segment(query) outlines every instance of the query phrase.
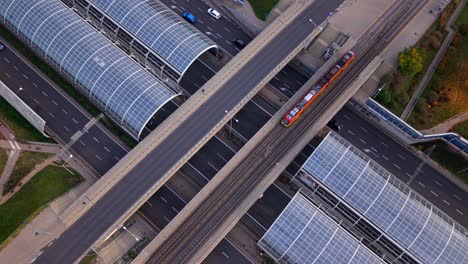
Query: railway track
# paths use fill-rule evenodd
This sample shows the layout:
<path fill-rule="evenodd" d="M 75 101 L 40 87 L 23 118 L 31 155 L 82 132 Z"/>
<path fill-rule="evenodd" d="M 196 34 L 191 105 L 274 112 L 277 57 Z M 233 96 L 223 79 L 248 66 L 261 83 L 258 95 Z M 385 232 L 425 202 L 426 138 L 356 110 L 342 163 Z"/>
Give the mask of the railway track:
<path fill-rule="evenodd" d="M 284 128 L 278 123 L 266 137 L 262 140 L 251 154 L 241 162 L 228 178 L 222 183 L 218 187 L 175 233 L 158 249 L 149 261 L 151 263 L 187 263 L 208 238 L 216 231 L 218 226 L 222 223 L 260 182 L 267 173 L 274 169 L 276 163 L 312 127 L 319 117 L 334 101 L 339 95 L 344 94 L 350 83 L 357 78 L 364 69 L 376 56 L 382 52 L 385 48 L 424 6 L 429 0 L 397 0 L 371 27 L 359 40 L 353 50 L 357 55 L 356 59 L 341 76 L 314 104 L 311 109 L 307 110 L 298 121 L 289 128 Z"/>

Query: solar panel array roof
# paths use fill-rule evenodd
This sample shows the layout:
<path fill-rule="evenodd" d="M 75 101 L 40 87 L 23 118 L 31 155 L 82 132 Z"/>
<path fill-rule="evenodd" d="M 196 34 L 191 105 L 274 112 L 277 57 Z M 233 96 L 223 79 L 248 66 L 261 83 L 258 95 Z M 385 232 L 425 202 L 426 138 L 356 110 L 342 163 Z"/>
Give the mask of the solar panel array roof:
<path fill-rule="evenodd" d="M 206 36 L 187 23 L 177 14 L 170 10 L 163 4 L 156 0 L 149 1 L 145 0 L 95 0 L 90 2 L 142 42 L 171 65 L 182 75 L 189 67 L 193 61 L 206 51 L 210 49 L 217 49 L 217 45 Z"/>
<path fill-rule="evenodd" d="M 42 58 L 55 68 L 78 88 L 118 124 L 134 137 L 138 139 L 145 125 L 157 110 L 176 95 L 151 75 L 145 71 L 109 41 L 58 0 L 1 0 L 0 5 L 0 14 L 1 22 L 7 26 Z"/>
<path fill-rule="evenodd" d="M 330 133 L 323 141 L 302 167 L 308 172 L 315 177 L 333 192 L 399 244 L 405 249 L 424 263 L 444 263 L 457 264 L 468 263 L 468 242 L 466 230 L 391 174 L 335 133 Z"/>
<path fill-rule="evenodd" d="M 279 263 L 302 263 L 306 264 L 319 263 L 328 263 L 332 264 L 349 263 L 382 263 L 379 257 L 368 249 L 346 231 L 327 216 L 299 192 L 298 192 L 267 232 L 258 243 L 259 246 Z"/>

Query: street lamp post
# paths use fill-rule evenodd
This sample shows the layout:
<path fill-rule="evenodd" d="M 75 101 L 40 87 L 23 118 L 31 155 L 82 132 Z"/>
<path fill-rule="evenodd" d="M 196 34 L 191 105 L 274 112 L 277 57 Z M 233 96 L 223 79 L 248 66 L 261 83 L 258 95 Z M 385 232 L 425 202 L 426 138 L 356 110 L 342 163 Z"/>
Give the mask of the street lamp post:
<path fill-rule="evenodd" d="M 62 167 L 66 167 L 65 166 L 67 163 L 73 156 L 71 153 L 69 156 L 65 161 L 62 166 Z"/>
<path fill-rule="evenodd" d="M 233 117 L 230 119 L 230 136 L 232 136 L 233 123 L 233 119 L 236 123 L 239 123 L 239 120 Z M 224 111 L 226 112 L 224 113 L 229 114 L 229 111 L 227 110 Z"/>
<path fill-rule="evenodd" d="M 129 231 L 125 226 L 121 227 L 126 231 L 138 242 L 140 240 L 142 239 L 138 236 Z"/>
<path fill-rule="evenodd" d="M 18 95 L 18 93 L 23 90 L 25 90 L 21 87 L 19 87 L 19 88 L 16 92 L 15 94 Z"/>

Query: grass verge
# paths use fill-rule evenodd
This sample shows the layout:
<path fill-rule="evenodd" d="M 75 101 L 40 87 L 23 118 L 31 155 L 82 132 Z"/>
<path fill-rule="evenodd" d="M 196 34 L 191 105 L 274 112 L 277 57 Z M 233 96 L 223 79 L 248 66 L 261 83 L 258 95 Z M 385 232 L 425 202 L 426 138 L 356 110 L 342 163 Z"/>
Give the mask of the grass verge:
<path fill-rule="evenodd" d="M 468 138 L 468 121 L 467 121 L 460 123 L 453 127 L 452 130 L 460 135 L 465 138 Z"/>
<path fill-rule="evenodd" d="M 90 250 L 86 255 L 79 263 L 80 264 L 90 264 L 94 263 L 98 256 L 96 252 L 92 250 Z"/>
<path fill-rule="evenodd" d="M 53 141 L 52 139 L 44 137 L 41 133 L 37 130 L 18 112 L 6 101 L 0 97 L 0 121 L 8 126 L 13 132 L 18 140 L 23 141 L 33 141 L 48 142 L 52 143 Z"/>
<path fill-rule="evenodd" d="M 420 150 L 423 151 L 427 150 L 435 144 L 436 146 L 431 155 L 430 154 L 430 158 L 449 171 L 454 175 L 461 180 L 466 184 L 468 184 L 468 170 L 464 169 L 468 168 L 467 164 L 467 160 L 453 150 L 448 146 L 446 142 L 442 141 L 435 141 L 433 142 L 427 142 L 414 145 Z"/>
<path fill-rule="evenodd" d="M 34 169 L 35 166 L 50 157 L 53 154 L 32 152 L 22 151 L 17 161 L 8 181 L 5 184 L 3 194 L 5 194 L 14 189 L 23 178 Z"/>
<path fill-rule="evenodd" d="M 457 32 L 449 48 L 436 69 L 431 79 L 425 88 L 418 102 L 421 106 L 410 114 L 408 121 L 412 125 L 417 129 L 427 129 L 445 121 L 456 115 L 468 110 L 468 75 L 466 74 L 468 71 L 468 32 L 462 33 L 461 24 L 468 23 L 468 7 L 465 6 L 455 24 Z"/>
<path fill-rule="evenodd" d="M 258 18 L 264 21 L 270 12 L 279 1 L 280 0 L 248 0 L 248 1 L 252 7 L 254 12 L 257 17 Z"/>
<path fill-rule="evenodd" d="M 81 181 L 81 176 L 77 173 L 72 174 L 62 167 L 54 166 L 48 166 L 37 174 L 18 192 L 6 202 L 0 206 L 0 248 L 4 247 L 8 238 L 13 238 L 20 230 L 24 226 L 36 215 L 43 209 L 46 204 L 58 197 L 77 184 Z"/>
<path fill-rule="evenodd" d="M 7 151 L 3 150 L 5 149 L 0 149 L 0 176 L 1 176 L 5 167 L 6 163 L 8 159 L 8 156 Z"/>

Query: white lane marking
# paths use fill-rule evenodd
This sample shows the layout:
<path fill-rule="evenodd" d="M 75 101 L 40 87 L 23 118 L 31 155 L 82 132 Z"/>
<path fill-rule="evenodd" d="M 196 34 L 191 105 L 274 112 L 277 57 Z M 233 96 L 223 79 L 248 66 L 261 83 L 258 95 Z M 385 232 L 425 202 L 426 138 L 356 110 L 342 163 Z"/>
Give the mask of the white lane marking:
<path fill-rule="evenodd" d="M 399 154 L 398 155 L 401 159 L 406 160 L 406 158 Z"/>
<path fill-rule="evenodd" d="M 95 137 L 93 137 L 94 140 L 99 143 L 99 140 Z"/>
<path fill-rule="evenodd" d="M 19 70 L 15 65 L 13 66 L 16 71 L 20 71 Z"/>
<path fill-rule="evenodd" d="M 5 72 L 5 75 L 9 78 L 11 78 L 11 75 Z"/>
<path fill-rule="evenodd" d="M 215 34 L 218 36 L 220 37 L 218 38 L 223 38 L 222 35 L 221 35 L 218 33 Z"/>
<path fill-rule="evenodd" d="M 291 87 L 285 83 L 282 84 L 287 88 L 290 89 Z"/>
<path fill-rule="evenodd" d="M 229 259 L 229 257 L 224 251 L 220 252 L 222 253 L 222 255 L 228 259 Z"/>
<path fill-rule="evenodd" d="M 456 210 L 459 214 L 463 215 L 463 214 L 460 210 L 456 209 Z"/>
<path fill-rule="evenodd" d="M 436 180 L 433 181 L 437 184 L 437 185 L 442 186 L 442 184 Z"/>
<path fill-rule="evenodd" d="M 69 132 L 70 132 L 69 127 L 68 129 L 65 125 L 64 128 L 64 129 Z"/>
<path fill-rule="evenodd" d="M 160 196 L 160 199 L 166 203 L 167 203 L 167 200 L 162 196 Z"/>
<path fill-rule="evenodd" d="M 38 88 L 38 85 L 37 84 L 33 82 L 32 84 L 37 88 Z"/>
<path fill-rule="evenodd" d="M 375 148 L 371 147 L 370 147 L 373 151 L 378 152 Z"/>
<path fill-rule="evenodd" d="M 347 130 L 347 132 L 354 136 L 356 135 L 350 130 Z"/>
<path fill-rule="evenodd" d="M 393 164 L 396 168 L 401 169 L 398 165 L 394 164 Z"/>
<path fill-rule="evenodd" d="M 211 27 L 207 26 L 207 27 L 210 31 L 214 31 L 213 30 Z"/>
<path fill-rule="evenodd" d="M 108 152 L 110 153 L 110 150 L 105 146 L 104 145 L 104 149 Z"/>
<path fill-rule="evenodd" d="M 228 162 L 223 156 L 218 153 L 216 153 L 218 157 L 220 157 L 223 161 L 227 163 Z"/>
<path fill-rule="evenodd" d="M 36 98 L 32 99 L 38 104 L 40 104 L 40 103 Z"/>
<path fill-rule="evenodd" d="M 430 193 L 431 191 L 431 195 L 432 194 L 437 197 L 438 197 L 438 194 L 431 190 Z"/>
<path fill-rule="evenodd" d="M 102 161 L 102 158 L 96 154 L 95 156 L 97 156 L 95 157 Z"/>
<path fill-rule="evenodd" d="M 56 101 L 52 100 L 51 100 L 53 104 L 56 104 L 54 105 L 58 106 L 58 103 Z"/>
<path fill-rule="evenodd" d="M 206 81 L 208 81 L 208 78 L 203 75 L 200 76 Z"/>
<path fill-rule="evenodd" d="M 366 128 L 361 127 L 360 128 L 360 129 L 367 133 L 369 132 L 365 129 Z"/>
<path fill-rule="evenodd" d="M 154 206 L 149 202 L 149 201 L 145 202 L 152 207 Z"/>
<path fill-rule="evenodd" d="M 6 62 L 9 63 L 10 61 L 5 57 L 3 57 Z"/>
<path fill-rule="evenodd" d="M 363 143 L 366 144 L 366 142 L 360 138 L 359 140 Z"/>
<path fill-rule="evenodd" d="M 345 115 L 344 116 L 345 118 L 349 120 L 351 120 L 351 118 L 349 116 Z"/>
<path fill-rule="evenodd" d="M 199 7 L 197 7 L 197 11 L 198 9 L 201 13 L 202 12 L 204 11 Z"/>
<path fill-rule="evenodd" d="M 62 109 L 62 112 L 66 114 L 67 116 L 68 114 L 68 112 L 64 109 Z"/>
<path fill-rule="evenodd" d="M 177 213 L 179 212 L 176 208 L 172 206 L 171 209 Z"/>
<path fill-rule="evenodd" d="M 25 79 L 29 80 L 29 77 L 27 75 L 23 74 L 22 75 Z"/>
<path fill-rule="evenodd" d="M 48 97 L 48 94 L 43 91 L 42 90 L 42 94 L 47 97 Z"/>
<path fill-rule="evenodd" d="M 209 166 L 211 166 L 217 173 L 219 171 L 216 167 L 209 162 L 207 162 Z"/>
<path fill-rule="evenodd" d="M 228 28 L 224 27 L 225 31 L 230 32 L 231 32 Z"/>
<path fill-rule="evenodd" d="M 380 143 L 386 147 L 388 147 L 388 145 L 381 141 Z"/>
<path fill-rule="evenodd" d="M 201 172 L 194 166 L 189 162 L 186 163 L 191 167 L 208 182 L 209 182 L 209 179 Z"/>
<path fill-rule="evenodd" d="M 386 156 L 382 155 L 383 158 L 388 161 L 389 160 Z"/>
<path fill-rule="evenodd" d="M 118 161 L 120 161 L 120 159 L 116 156 L 113 157 Z"/>
<path fill-rule="evenodd" d="M 413 176 L 407 172 L 406 171 L 406 175 L 411 178 Z"/>
<path fill-rule="evenodd" d="M 443 202 L 450 206 L 451 205 L 448 201 L 444 200 L 443 201 Z"/>
<path fill-rule="evenodd" d="M 55 116 L 50 112 L 47 113 L 53 118 L 55 118 Z"/>
<path fill-rule="evenodd" d="M 276 77 L 272 77 L 276 80 L 279 81 L 281 80 L 279 78 L 275 76 Z"/>
<path fill-rule="evenodd" d="M 299 84 L 297 85 L 300 85 L 302 88 L 303 85 L 304 84 L 298 81 L 295 82 Z"/>
<path fill-rule="evenodd" d="M 205 23 L 201 20 L 199 20 L 197 21 L 203 25 Z"/>
<path fill-rule="evenodd" d="M 21 148 L 17 142 L 15 140 L 14 143 L 18 150 L 21 150 Z"/>
<path fill-rule="evenodd" d="M 87 145 L 81 140 L 78 141 L 84 146 Z"/>
<path fill-rule="evenodd" d="M 454 194 L 453 195 L 454 197 L 459 200 L 462 201 L 462 199 L 458 196 Z"/>
<path fill-rule="evenodd" d="M 226 43 L 232 45 L 232 43 L 230 41 L 226 40 L 225 41 Z"/>
<path fill-rule="evenodd" d="M 72 118 L 72 121 L 77 124 L 78 124 L 78 121 L 76 119 Z"/>
<path fill-rule="evenodd" d="M 162 217 L 169 223 L 171 221 L 165 216 Z"/>

